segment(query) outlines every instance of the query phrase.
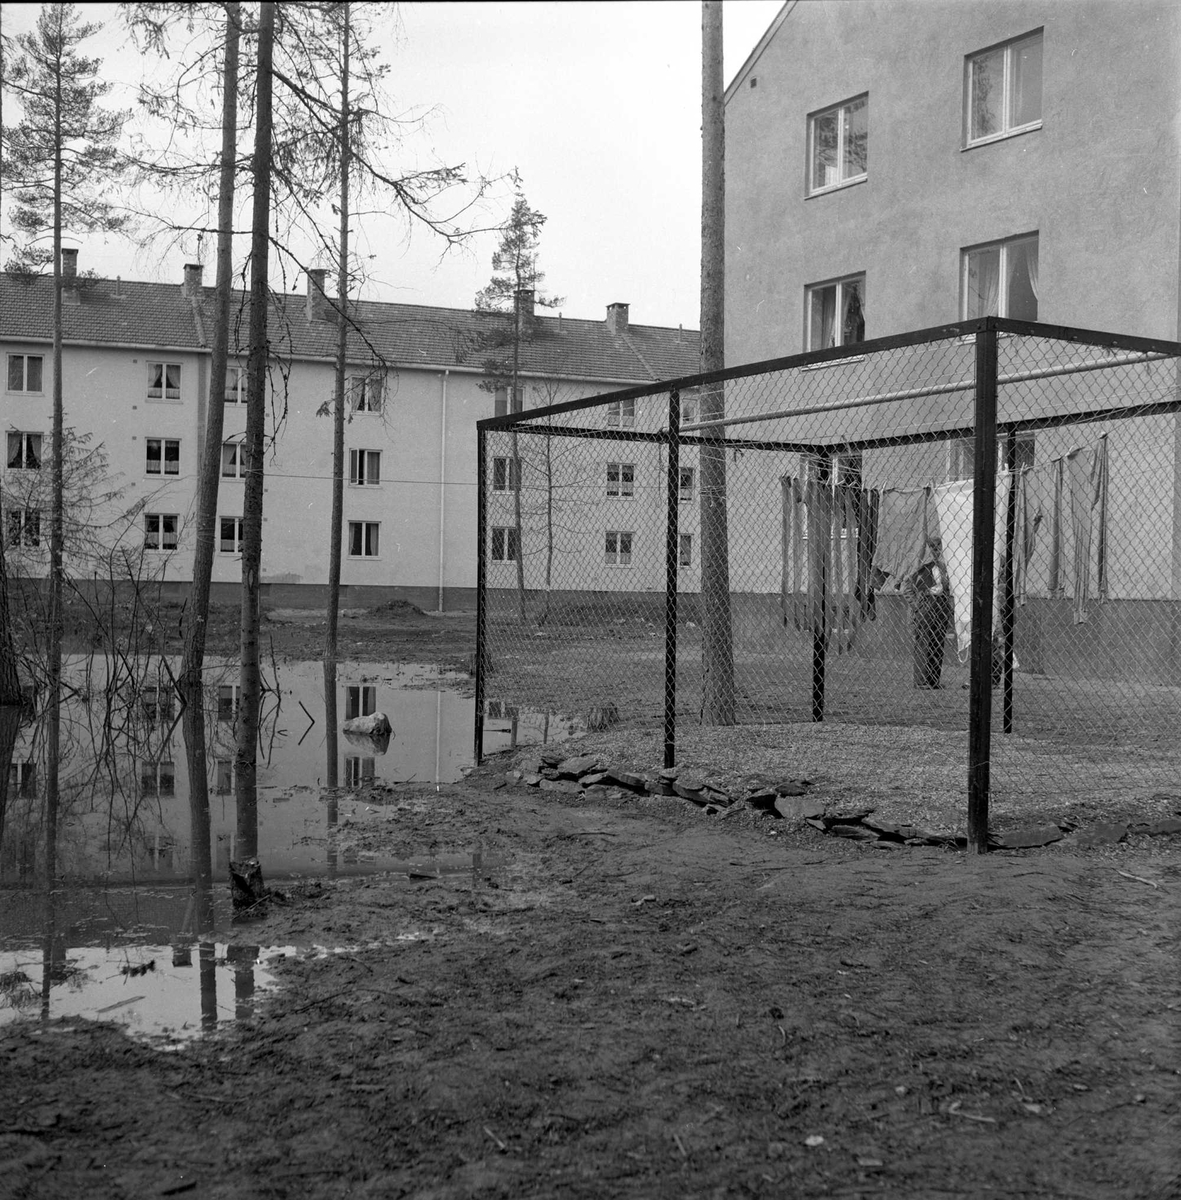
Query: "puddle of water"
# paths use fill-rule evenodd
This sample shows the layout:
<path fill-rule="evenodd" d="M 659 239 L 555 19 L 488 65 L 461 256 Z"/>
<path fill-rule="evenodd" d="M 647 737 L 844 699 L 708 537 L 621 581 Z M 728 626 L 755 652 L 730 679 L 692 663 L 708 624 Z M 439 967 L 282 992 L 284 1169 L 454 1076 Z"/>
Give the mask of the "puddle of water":
<path fill-rule="evenodd" d="M 66 949 L 62 944 L 47 955 L 41 949 L 0 951 L 0 1025 L 73 1017 L 118 1023 L 134 1037 L 151 1040 L 162 1048 L 177 1048 L 193 1038 L 253 1018 L 258 998 L 277 985 L 272 964 L 297 953 L 294 947 L 257 947 L 203 941 L 181 945 L 151 944 Z"/>
<path fill-rule="evenodd" d="M 348 795 L 351 790 L 412 782 L 442 784 L 457 781 L 472 764 L 473 699 L 460 693 L 468 678 L 426 666 L 344 663 L 337 669 L 336 726 L 352 716 L 384 711 L 394 730 L 388 742 L 328 735 L 322 662 L 290 662 L 279 665 L 277 685 L 264 696 L 258 760 L 258 845 L 267 880 L 291 874 L 333 874 L 396 869 L 396 860 L 379 860 L 356 847 L 355 825 L 384 820 L 393 809 L 359 803 Z M 113 668 L 106 659 L 73 656 L 64 665 L 69 690 L 63 705 L 63 759 L 57 856 L 59 874 L 67 878 L 158 882 L 190 878 L 191 843 L 187 763 L 170 678 L 178 662 L 153 659 Z M 42 868 L 45 738 L 41 722 L 22 724 L 8 770 L 8 799 L 0 830 L 0 884 L 31 885 Z M 223 879 L 237 854 L 234 776 L 237 664 L 211 659 L 206 676 L 206 724 L 214 874 Z M 485 724 L 485 752 L 565 739 L 581 730 L 571 719 L 520 711 L 490 699 Z M 333 774 L 339 786 L 329 795 L 325 791 Z"/>

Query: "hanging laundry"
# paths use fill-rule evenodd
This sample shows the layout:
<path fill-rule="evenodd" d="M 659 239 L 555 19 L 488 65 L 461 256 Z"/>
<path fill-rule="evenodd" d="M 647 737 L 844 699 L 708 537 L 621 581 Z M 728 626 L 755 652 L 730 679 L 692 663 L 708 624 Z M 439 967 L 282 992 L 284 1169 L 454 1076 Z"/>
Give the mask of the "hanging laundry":
<path fill-rule="evenodd" d="M 878 500 L 876 545 L 872 553 L 872 564 L 886 578 L 879 586 L 896 591 L 921 565 L 929 536 L 939 536 L 938 520 L 929 506 L 930 487 L 911 490 L 888 489 L 881 491 Z"/>
<path fill-rule="evenodd" d="M 858 487 L 784 476 L 781 480 L 782 515 L 781 532 L 781 611 L 784 624 L 811 639 L 819 632 L 838 653 L 852 649 L 860 625 L 874 614 L 871 566 L 876 537 L 877 499 Z"/>
<path fill-rule="evenodd" d="M 1072 579 L 1074 608 L 1073 619 L 1075 624 L 1084 623 L 1088 620 L 1086 606 L 1089 598 L 1092 573 L 1092 544 L 1097 543 L 1097 597 L 1105 600 L 1107 591 L 1106 533 L 1108 461 L 1106 434 L 1093 448 L 1072 450 L 1065 458 L 1069 498 L 1070 524 L 1074 550 Z"/>

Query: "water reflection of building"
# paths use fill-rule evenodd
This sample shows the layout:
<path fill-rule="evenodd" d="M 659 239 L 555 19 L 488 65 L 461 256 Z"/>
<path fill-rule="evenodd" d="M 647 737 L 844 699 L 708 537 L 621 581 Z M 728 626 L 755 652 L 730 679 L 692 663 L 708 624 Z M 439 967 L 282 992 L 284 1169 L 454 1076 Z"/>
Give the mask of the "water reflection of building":
<path fill-rule="evenodd" d="M 65 664 L 70 690 L 64 705 L 58 864 L 65 877 L 163 879 L 187 877 L 190 862 L 189 783 L 186 760 L 169 670 L 177 665 L 149 659 L 116 672 L 102 659 L 74 657 Z M 321 663 L 285 663 L 263 700 L 258 765 L 259 845 L 267 873 L 325 870 L 337 857 L 331 836 L 339 809 L 325 800 L 327 732 Z M 340 738 L 337 747 L 338 777 L 345 791 L 371 784 L 454 782 L 471 762 L 472 699 L 455 689 L 464 682 L 414 667 L 343 663 L 336 684 L 337 713 L 361 716 L 382 710 L 395 731 L 387 744 Z M 209 662 L 206 677 L 206 746 L 214 867 L 223 876 L 236 852 L 234 789 L 235 725 L 238 697 L 237 664 Z M 0 833 L 0 882 L 31 881 L 42 852 L 41 820 L 45 745 L 40 725 L 29 722 L 21 728 L 9 777 L 7 812 Z M 491 721 L 485 733 L 488 751 L 527 741 L 555 740 L 569 732 L 569 721 L 514 711 L 508 721 Z"/>

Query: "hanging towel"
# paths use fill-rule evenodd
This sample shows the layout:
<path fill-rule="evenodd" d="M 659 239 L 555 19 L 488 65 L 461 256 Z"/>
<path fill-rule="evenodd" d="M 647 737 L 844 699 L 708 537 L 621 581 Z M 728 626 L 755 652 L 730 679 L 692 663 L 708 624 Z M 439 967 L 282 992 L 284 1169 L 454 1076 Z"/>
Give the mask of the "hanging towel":
<path fill-rule="evenodd" d="M 969 479 L 936 486 L 933 491 L 944 555 L 953 597 L 955 633 L 960 660 L 965 662 L 970 648 L 972 613 L 972 548 L 974 524 L 974 481 Z M 1006 472 L 997 476 L 995 498 L 995 522 L 993 552 L 993 629 L 999 628 L 1005 525 L 1010 475 Z"/>
<path fill-rule="evenodd" d="M 876 544 L 871 562 L 886 578 L 883 587 L 897 590 L 922 564 L 929 535 L 939 535 L 938 522 L 929 506 L 930 488 L 912 490 L 887 489 L 881 492 L 878 504 Z"/>
<path fill-rule="evenodd" d="M 1072 450 L 1065 458 L 1069 503 L 1070 529 L 1073 542 L 1073 570 L 1072 574 L 1073 620 L 1076 625 L 1088 621 L 1087 609 L 1092 577 L 1092 546 L 1096 545 L 1096 596 L 1101 599 L 1107 596 L 1107 539 L 1106 522 L 1108 467 L 1107 440 L 1105 434 L 1093 448 Z"/>

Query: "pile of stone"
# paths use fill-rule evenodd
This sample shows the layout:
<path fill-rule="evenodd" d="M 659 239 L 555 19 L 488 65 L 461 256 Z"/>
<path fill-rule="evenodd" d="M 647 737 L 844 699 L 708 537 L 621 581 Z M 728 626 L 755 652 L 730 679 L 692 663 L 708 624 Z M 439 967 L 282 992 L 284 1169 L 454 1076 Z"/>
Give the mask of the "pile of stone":
<path fill-rule="evenodd" d="M 557 748 L 532 752 L 504 775 L 505 783 L 599 802 L 637 796 L 678 797 L 708 815 L 724 818 L 743 811 L 756 810 L 769 817 L 806 825 L 824 834 L 865 842 L 883 850 L 915 845 L 964 848 L 967 839 L 913 825 L 875 818 L 875 804 L 826 800 L 809 794 L 813 784 L 809 779 L 771 777 L 757 774 L 725 781 L 691 769 L 670 768 L 647 770 L 608 761 L 596 755 L 569 755 Z M 1023 827 L 990 836 L 990 844 L 997 849 L 1037 848 L 1066 838 L 1068 846 L 1086 848 L 1123 841 L 1130 834 L 1164 835 L 1181 833 L 1181 819 L 1169 818 L 1149 823 L 1131 824 L 1104 822 L 1084 827 L 1048 824 Z"/>

